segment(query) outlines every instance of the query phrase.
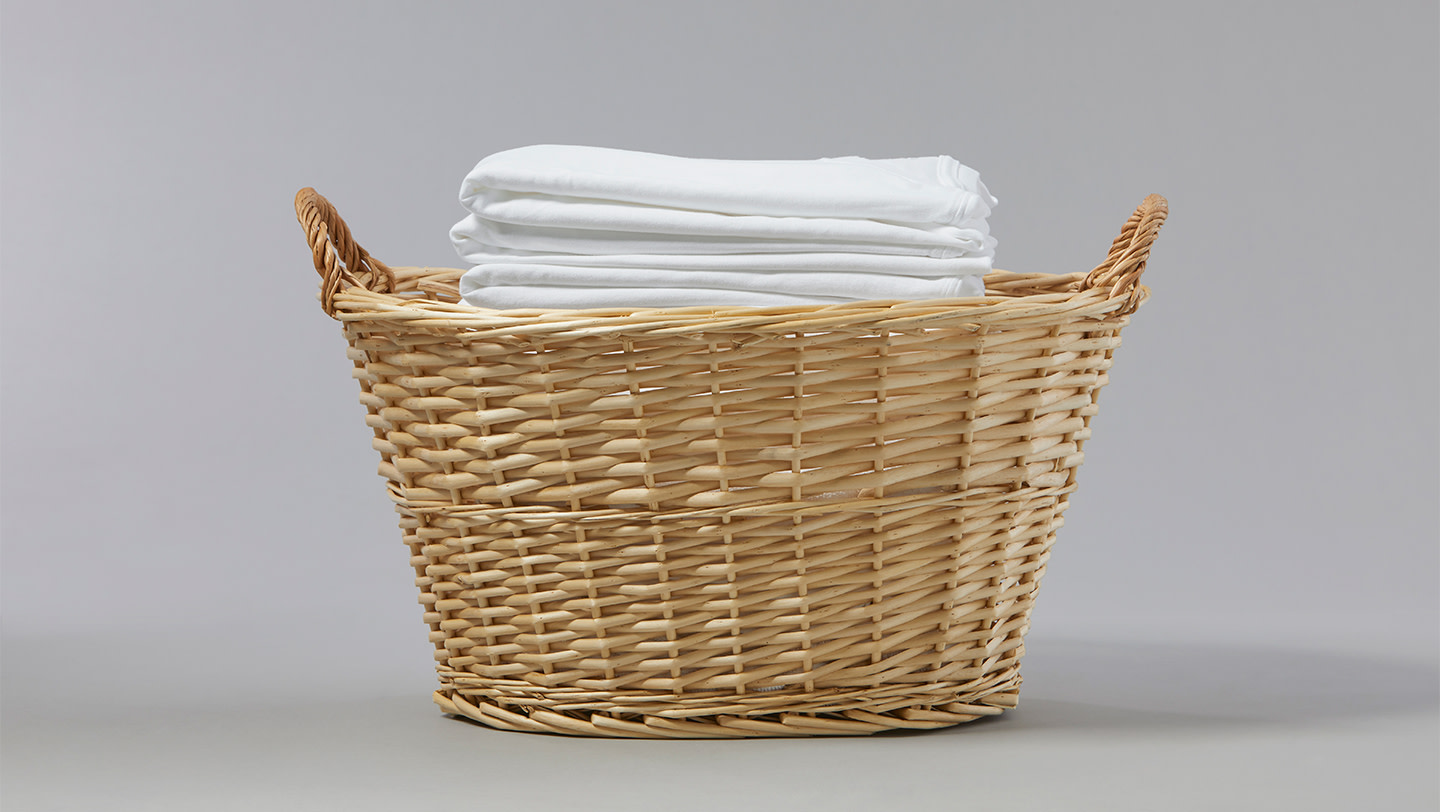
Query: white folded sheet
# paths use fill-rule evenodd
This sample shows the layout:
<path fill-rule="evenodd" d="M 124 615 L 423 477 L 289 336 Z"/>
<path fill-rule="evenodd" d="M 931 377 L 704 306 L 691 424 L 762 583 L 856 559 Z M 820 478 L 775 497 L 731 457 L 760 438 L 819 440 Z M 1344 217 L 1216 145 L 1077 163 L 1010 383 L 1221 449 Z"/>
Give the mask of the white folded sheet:
<path fill-rule="evenodd" d="M 800 296 L 727 289 L 624 287 L 589 288 L 540 286 L 502 286 L 476 289 L 464 298 L 471 306 L 501 310 L 524 309 L 545 309 L 642 308 L 704 306 L 749 306 L 756 307 L 794 305 L 839 304 L 854 300 L 838 297 Z"/>
<path fill-rule="evenodd" d="M 488 264 L 471 269 L 460 278 L 460 293 L 469 304 L 499 309 L 499 302 L 521 301 L 520 296 L 543 294 L 544 298 L 529 301 L 557 302 L 558 298 L 582 303 L 571 307 L 597 307 L 599 300 L 621 302 L 611 291 L 624 290 L 624 304 L 661 307 L 684 301 L 699 305 L 752 303 L 759 304 L 787 304 L 889 299 L 911 300 L 985 295 L 979 276 L 923 277 L 887 274 L 816 271 L 804 272 L 769 272 L 581 267 L 533 264 Z M 723 291 L 745 295 L 735 297 L 716 295 Z"/>
<path fill-rule="evenodd" d="M 983 219 L 995 203 L 976 172 L 948 156 L 872 160 L 852 156 L 813 160 L 746 160 L 689 158 L 597 147 L 562 145 L 534 145 L 495 153 L 480 161 L 462 183 L 461 203 L 472 212 L 487 190 L 536 193 L 731 214 L 872 219 L 922 224 L 965 225 L 977 217 Z"/>
<path fill-rule="evenodd" d="M 870 273 L 923 277 L 982 275 L 991 270 L 992 260 L 987 257 L 961 257 L 941 259 L 925 257 L 833 252 L 812 253 L 720 254 L 642 254 L 596 255 L 562 254 L 497 248 L 467 238 L 457 245 L 462 258 L 472 265 L 503 264 L 513 265 L 530 264 L 609 268 L 649 268 L 679 270 L 752 271 L 757 273 L 819 271 Z"/>
<path fill-rule="evenodd" d="M 644 230 L 632 231 L 551 224 L 562 222 L 571 211 L 562 200 L 554 199 L 532 209 L 536 219 L 528 224 L 495 221 L 472 214 L 452 228 L 451 239 L 457 247 L 469 242 L 509 249 L 566 254 L 741 254 L 809 252 L 845 252 L 946 258 L 993 255 L 993 244 L 981 230 L 934 226 L 932 231 L 872 221 L 829 218 L 788 218 L 728 215 L 638 207 L 648 222 L 635 224 Z M 689 231 L 676 230 L 675 221 L 688 220 Z"/>

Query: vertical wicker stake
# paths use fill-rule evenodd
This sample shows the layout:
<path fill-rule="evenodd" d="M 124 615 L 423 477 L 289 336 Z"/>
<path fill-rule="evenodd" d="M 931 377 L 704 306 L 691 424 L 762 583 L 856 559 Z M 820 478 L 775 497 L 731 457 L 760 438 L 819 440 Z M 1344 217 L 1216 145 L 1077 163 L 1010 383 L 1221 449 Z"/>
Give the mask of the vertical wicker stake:
<path fill-rule="evenodd" d="M 399 512 L 436 653 L 441 709 L 503 729 L 600 736 L 663 738 L 866 734 L 887 729 L 944 727 L 1014 707 L 1030 609 L 1069 496 L 1121 329 L 1149 293 L 1139 280 L 1168 206 L 1159 195 L 1145 199 L 1094 271 L 1064 275 L 991 273 L 984 298 L 759 308 L 709 307 L 567 311 L 488 311 L 458 303 L 458 269 L 390 268 L 364 252 L 328 201 L 306 188 L 295 205 L 322 280 L 320 304 L 343 325 L 389 492 Z"/>

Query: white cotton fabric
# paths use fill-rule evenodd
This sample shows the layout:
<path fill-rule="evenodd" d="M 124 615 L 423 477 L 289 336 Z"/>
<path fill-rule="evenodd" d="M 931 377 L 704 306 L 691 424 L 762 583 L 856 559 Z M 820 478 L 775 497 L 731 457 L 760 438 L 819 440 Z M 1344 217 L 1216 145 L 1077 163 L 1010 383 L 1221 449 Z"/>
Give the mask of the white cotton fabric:
<path fill-rule="evenodd" d="M 978 216 L 984 218 L 994 204 L 977 173 L 949 156 L 874 160 L 852 157 L 811 160 L 754 160 L 698 159 L 598 147 L 558 145 L 534 145 L 496 153 L 482 160 L 467 176 L 461 189 L 461 203 L 474 213 L 486 190 L 534 193 L 718 213 L 780 216 L 856 218 L 959 226 Z"/>
<path fill-rule="evenodd" d="M 802 161 L 747 161 L 685 158 L 595 147 L 541 145 L 500 152 L 483 159 L 465 179 L 459 197 L 470 213 L 450 230 L 458 254 L 476 267 L 462 277 L 461 296 L 471 305 L 494 308 L 536 307 L 681 306 L 691 304 L 792 304 L 879 299 L 913 299 L 984 295 L 979 276 L 991 270 L 995 245 L 986 221 L 996 202 L 974 171 L 947 156 L 874 160 L 853 157 Z"/>
<path fill-rule="evenodd" d="M 560 224 L 569 213 L 563 200 L 550 200 L 550 208 L 531 222 L 513 223 L 491 220 L 472 214 L 455 226 L 452 243 L 472 242 L 495 247 L 553 254 L 752 254 L 808 252 L 842 252 L 946 258 L 973 256 L 984 249 L 985 235 L 973 229 L 924 230 L 862 220 L 849 221 L 832 218 L 801 218 L 749 217 L 656 209 L 643 211 L 648 222 L 635 224 L 649 231 L 610 230 L 600 226 L 574 227 Z M 688 231 L 673 227 L 680 221 L 688 221 Z"/>
<path fill-rule="evenodd" d="M 752 306 L 756 307 L 794 305 L 839 304 L 854 300 L 838 297 L 802 296 L 724 289 L 627 287 L 616 286 L 585 288 L 535 285 L 531 286 L 511 286 L 474 289 L 464 300 L 473 306 L 499 310 L 526 309 L 543 309 L 652 308 L 702 306 Z"/>
<path fill-rule="evenodd" d="M 579 306 L 597 307 L 595 293 L 623 290 L 623 294 L 608 295 L 607 301 L 619 302 L 618 295 L 635 306 L 660 307 L 687 304 L 813 304 L 861 300 L 899 299 L 904 300 L 976 296 L 983 295 L 983 285 L 976 276 L 922 277 L 887 274 L 814 271 L 806 272 L 767 272 L 558 266 L 533 264 L 493 264 L 476 267 L 461 277 L 460 293 L 469 303 L 497 309 L 522 300 L 537 288 L 553 292 L 550 301 L 580 302 Z M 614 280 L 615 287 L 597 285 L 597 279 Z M 734 292 L 740 296 L 719 295 Z"/>
<path fill-rule="evenodd" d="M 736 215 L 586 201 L 580 198 L 511 198 L 496 205 L 483 206 L 456 226 L 461 236 L 488 245 L 539 252 L 620 254 L 633 253 L 757 253 L 811 251 L 831 251 L 926 256 L 940 258 L 981 255 L 993 247 L 981 229 L 937 225 L 926 227 L 862 219 Z"/>
<path fill-rule="evenodd" d="M 771 253 L 758 257 L 740 254 L 724 255 L 684 254 L 561 255 L 488 246 L 468 239 L 458 245 L 462 257 L 472 265 L 505 264 L 532 264 L 603 268 L 648 268 L 682 270 L 781 272 L 821 271 L 867 273 L 923 277 L 979 275 L 991 271 L 992 261 L 989 257 L 961 257 L 946 259 L 893 255 L 827 252 L 807 253 Z"/>

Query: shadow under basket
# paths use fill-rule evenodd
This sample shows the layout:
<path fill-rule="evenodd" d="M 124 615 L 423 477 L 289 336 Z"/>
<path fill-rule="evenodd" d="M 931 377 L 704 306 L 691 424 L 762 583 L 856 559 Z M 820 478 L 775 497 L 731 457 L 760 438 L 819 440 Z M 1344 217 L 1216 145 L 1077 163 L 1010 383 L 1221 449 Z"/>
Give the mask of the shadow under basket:
<path fill-rule="evenodd" d="M 1168 204 L 1153 194 L 1134 212 L 1098 268 L 1069 275 L 990 273 L 985 298 L 861 302 L 814 306 L 485 311 L 458 301 L 459 269 L 388 267 L 361 249 L 331 204 L 308 188 L 295 201 L 320 276 L 322 308 L 342 323 L 390 496 L 397 507 L 435 651 L 441 709 L 499 729 L 594 736 L 665 738 L 868 734 L 889 729 L 941 727 L 1000 713 L 1016 704 L 1024 634 L 1122 328 L 1149 293 L 1139 280 Z"/>

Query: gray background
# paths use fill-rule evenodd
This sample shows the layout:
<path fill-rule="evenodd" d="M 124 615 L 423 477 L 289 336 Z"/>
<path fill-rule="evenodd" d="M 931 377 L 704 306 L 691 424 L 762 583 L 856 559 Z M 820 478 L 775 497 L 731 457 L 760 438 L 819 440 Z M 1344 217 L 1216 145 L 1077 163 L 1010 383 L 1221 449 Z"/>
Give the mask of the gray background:
<path fill-rule="evenodd" d="M 1007 809 L 1425 809 L 1439 806 L 1437 726 L 1437 224 L 1440 220 L 1440 16 L 1434 3 L 1323 4 L 600 3 L 81 3 L 5 2 L 0 24 L 3 178 L 3 796 L 8 809 L 371 809 L 526 801 L 598 809 L 933 809 L 1003 802 Z M 612 742 L 499 733 L 446 718 L 430 705 L 430 649 L 338 329 L 315 305 L 316 280 L 290 202 L 308 184 L 330 197 L 370 251 L 395 264 L 457 265 L 447 239 L 461 176 L 486 153 L 534 142 L 594 144 L 706 157 L 787 158 L 951 154 L 979 170 L 1001 202 L 992 220 L 1001 268 L 1062 273 L 1093 267 L 1133 207 L 1150 191 L 1167 195 L 1173 208 L 1146 275 L 1154 296 L 1128 328 L 1028 637 L 1022 707 L 1013 714 L 936 733 L 822 741 Z"/>

